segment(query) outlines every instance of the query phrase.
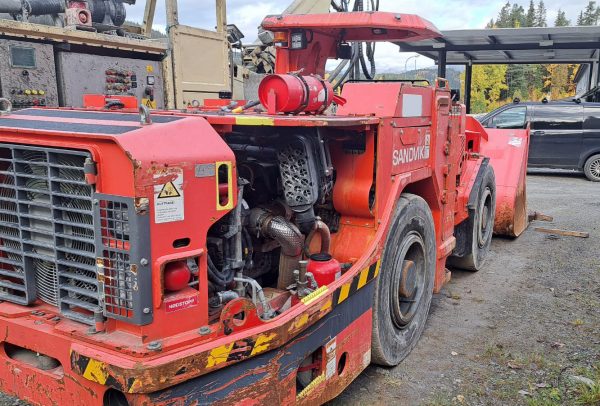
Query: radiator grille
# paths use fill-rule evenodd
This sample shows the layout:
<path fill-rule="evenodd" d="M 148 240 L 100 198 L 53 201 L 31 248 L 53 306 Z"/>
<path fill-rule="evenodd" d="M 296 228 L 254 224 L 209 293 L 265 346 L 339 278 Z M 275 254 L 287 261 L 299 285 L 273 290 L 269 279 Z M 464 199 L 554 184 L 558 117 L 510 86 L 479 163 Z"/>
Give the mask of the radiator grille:
<path fill-rule="evenodd" d="M 95 269 L 94 223 L 92 209 L 93 187 L 85 183 L 84 162 L 90 156 L 86 152 L 14 145 L 0 145 L 0 176 L 1 180 L 0 199 L 1 220 L 0 227 L 0 261 L 2 265 L 0 298 L 22 304 L 29 304 L 38 299 L 60 308 L 65 316 L 90 323 L 94 320 L 90 314 L 99 308 L 98 284 Z"/>
<path fill-rule="evenodd" d="M 151 306 L 151 268 L 145 265 L 142 273 L 137 263 L 149 264 L 149 217 L 136 214 L 132 198 L 100 194 L 85 181 L 85 168 L 91 157 L 89 152 L 18 145 L 0 144 L 0 299 L 24 305 L 40 300 L 58 307 L 64 316 L 93 326 L 95 312 L 141 325 L 152 322 Z"/>

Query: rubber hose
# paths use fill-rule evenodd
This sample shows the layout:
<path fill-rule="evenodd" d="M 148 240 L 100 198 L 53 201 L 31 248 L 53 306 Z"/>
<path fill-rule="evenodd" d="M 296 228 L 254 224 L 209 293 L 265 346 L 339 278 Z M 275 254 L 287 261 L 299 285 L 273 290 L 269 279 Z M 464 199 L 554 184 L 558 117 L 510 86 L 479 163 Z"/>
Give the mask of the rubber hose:
<path fill-rule="evenodd" d="M 29 15 L 38 16 L 65 13 L 65 2 L 61 0 L 27 0 L 25 4 Z"/>
<path fill-rule="evenodd" d="M 214 284 L 216 288 L 220 288 L 220 290 L 226 289 L 225 288 L 226 284 L 227 284 L 225 279 L 221 276 L 219 271 L 216 267 L 212 261 L 212 260 L 209 255 L 208 258 L 208 280 Z"/>
<path fill-rule="evenodd" d="M 13 14 L 20 14 L 22 11 L 22 5 L 20 0 L 0 0 L 0 13 Z"/>

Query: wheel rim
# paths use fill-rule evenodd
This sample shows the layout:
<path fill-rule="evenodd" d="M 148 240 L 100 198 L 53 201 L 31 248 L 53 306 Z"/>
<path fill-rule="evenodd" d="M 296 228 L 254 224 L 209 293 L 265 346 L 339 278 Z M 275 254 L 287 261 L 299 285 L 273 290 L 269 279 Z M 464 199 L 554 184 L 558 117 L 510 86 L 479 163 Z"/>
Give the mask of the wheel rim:
<path fill-rule="evenodd" d="M 480 213 L 477 226 L 477 239 L 479 248 L 483 248 L 486 244 L 493 230 L 492 219 L 493 219 L 492 206 L 492 193 L 490 189 L 486 188 L 480 201 L 479 213 Z"/>
<path fill-rule="evenodd" d="M 596 178 L 600 179 L 600 158 L 597 159 L 591 162 L 590 169 L 590 173 Z"/>
<path fill-rule="evenodd" d="M 424 244 L 420 234 L 413 232 L 404 239 L 399 250 L 399 257 L 398 265 L 400 269 L 394 274 L 394 288 L 390 289 L 391 309 L 392 320 L 397 327 L 401 329 L 405 328 L 411 321 L 417 312 L 424 295 L 424 291 L 426 267 Z"/>

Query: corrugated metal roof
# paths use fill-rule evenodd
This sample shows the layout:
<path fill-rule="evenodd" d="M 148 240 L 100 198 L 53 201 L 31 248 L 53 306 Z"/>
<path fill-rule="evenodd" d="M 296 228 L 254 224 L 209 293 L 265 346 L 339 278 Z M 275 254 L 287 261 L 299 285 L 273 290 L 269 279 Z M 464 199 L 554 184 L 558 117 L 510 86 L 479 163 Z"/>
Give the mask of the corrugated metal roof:
<path fill-rule="evenodd" d="M 459 30 L 442 31 L 443 37 L 418 42 L 398 43 L 401 52 L 415 52 L 433 59 L 437 61 L 440 52 L 446 51 L 446 64 L 484 64 L 547 63 L 587 63 L 599 60 L 596 52 L 600 47 L 600 26 L 586 26 L 582 27 L 515 28 L 505 29 Z"/>

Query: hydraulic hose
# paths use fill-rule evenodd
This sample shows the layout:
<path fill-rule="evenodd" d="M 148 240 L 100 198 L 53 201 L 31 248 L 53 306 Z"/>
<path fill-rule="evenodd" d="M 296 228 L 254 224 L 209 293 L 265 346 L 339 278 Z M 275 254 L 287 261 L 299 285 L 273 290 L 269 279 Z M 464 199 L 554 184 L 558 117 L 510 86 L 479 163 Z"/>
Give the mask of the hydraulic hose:
<path fill-rule="evenodd" d="M 48 15 L 64 13 L 65 11 L 65 2 L 62 0 L 26 0 L 25 5 L 29 15 L 36 16 Z"/>
<path fill-rule="evenodd" d="M 22 4 L 20 0 L 0 0 L 0 13 L 7 14 L 20 14 L 22 11 Z"/>

